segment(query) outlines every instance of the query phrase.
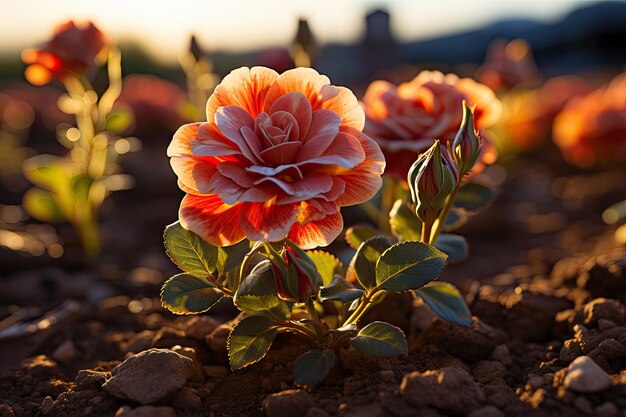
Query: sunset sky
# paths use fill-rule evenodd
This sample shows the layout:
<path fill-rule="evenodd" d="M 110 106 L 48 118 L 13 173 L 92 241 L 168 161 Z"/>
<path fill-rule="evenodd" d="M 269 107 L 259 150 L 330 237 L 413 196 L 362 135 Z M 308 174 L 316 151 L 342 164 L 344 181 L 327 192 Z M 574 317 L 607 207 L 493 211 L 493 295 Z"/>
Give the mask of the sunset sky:
<path fill-rule="evenodd" d="M 0 53 L 6 55 L 45 41 L 52 32 L 54 25 L 68 19 L 82 20 L 91 19 L 115 40 L 135 40 L 144 46 L 160 60 L 174 61 L 186 47 L 190 33 L 195 33 L 206 48 L 225 50 L 245 50 L 259 47 L 283 45 L 293 37 L 298 16 L 307 17 L 313 31 L 321 42 L 349 42 L 358 39 L 363 30 L 365 13 L 376 8 L 386 8 L 391 14 L 394 33 L 401 40 L 426 38 L 440 34 L 474 28 L 502 18 L 532 18 L 544 21 L 555 20 L 576 8 L 593 2 L 580 0 L 467 0 L 463 1 L 441 0 L 268 0 L 180 0 L 165 2 L 154 0 L 0 0 Z"/>

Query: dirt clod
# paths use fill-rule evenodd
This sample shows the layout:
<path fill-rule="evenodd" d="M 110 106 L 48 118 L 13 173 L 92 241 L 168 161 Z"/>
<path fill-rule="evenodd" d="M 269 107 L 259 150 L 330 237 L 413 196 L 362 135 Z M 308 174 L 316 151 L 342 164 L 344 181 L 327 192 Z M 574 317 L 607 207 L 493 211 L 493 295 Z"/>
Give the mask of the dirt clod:
<path fill-rule="evenodd" d="M 303 417 L 313 405 L 313 400 L 309 393 L 303 390 L 286 390 L 278 393 L 268 395 L 263 401 L 262 406 L 265 412 L 268 417 Z"/>

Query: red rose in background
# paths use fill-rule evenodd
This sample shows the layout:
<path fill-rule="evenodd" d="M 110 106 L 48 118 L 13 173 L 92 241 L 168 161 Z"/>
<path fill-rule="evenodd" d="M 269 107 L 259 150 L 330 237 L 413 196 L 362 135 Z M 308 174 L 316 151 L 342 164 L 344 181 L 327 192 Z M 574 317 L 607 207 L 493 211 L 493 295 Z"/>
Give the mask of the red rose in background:
<path fill-rule="evenodd" d="M 69 21 L 55 28 L 53 38 L 46 44 L 36 49 L 27 49 L 22 52 L 21 58 L 28 66 L 25 71 L 25 75 L 28 81 L 35 85 L 44 85 L 54 78 L 61 80 L 69 73 L 82 73 L 92 66 L 96 65 L 102 61 L 102 56 L 107 51 L 108 42 L 104 34 L 91 22 L 80 25 L 76 25 L 73 21 Z"/>
<path fill-rule="evenodd" d="M 182 202 L 179 213 L 181 225 L 199 235 L 211 244 L 222 246 L 235 244 L 245 238 L 255 241 L 279 241 L 287 237 L 300 247 L 306 249 L 330 244 L 344 229 L 339 207 L 362 203 L 373 197 L 382 185 L 381 175 L 385 166 L 384 158 L 377 144 L 361 132 L 365 118 L 356 98 L 349 89 L 332 86 L 328 78 L 309 68 L 299 68 L 279 74 L 266 67 L 243 68 L 230 72 L 217 87 L 207 103 L 207 122 L 186 124 L 177 131 L 168 150 L 172 167 L 178 177 L 180 188 L 187 193 Z"/>
<path fill-rule="evenodd" d="M 420 152 L 426 150 L 438 139 L 445 145 L 453 140 L 461 124 L 463 113 L 462 104 L 464 100 L 471 106 L 476 106 L 474 113 L 476 127 L 480 129 L 491 127 L 499 118 L 501 111 L 501 104 L 491 89 L 468 78 L 459 79 L 456 75 L 432 71 L 424 71 L 411 81 L 397 86 L 385 81 L 376 81 L 370 84 L 363 98 L 363 104 L 367 118 L 365 132 L 379 144 L 385 155 L 387 162 L 387 172 L 405 180 L 408 170 Z M 483 145 L 487 150 L 483 152 L 482 161 L 490 163 L 495 159 L 494 149 L 484 142 L 485 135 L 481 134 Z"/>
<path fill-rule="evenodd" d="M 596 90 L 585 96 L 572 99 L 557 116 L 554 121 L 553 136 L 563 155 L 569 162 L 583 168 L 587 168 L 597 165 L 623 164 L 626 157 L 626 72 L 615 77 L 607 86 Z"/>

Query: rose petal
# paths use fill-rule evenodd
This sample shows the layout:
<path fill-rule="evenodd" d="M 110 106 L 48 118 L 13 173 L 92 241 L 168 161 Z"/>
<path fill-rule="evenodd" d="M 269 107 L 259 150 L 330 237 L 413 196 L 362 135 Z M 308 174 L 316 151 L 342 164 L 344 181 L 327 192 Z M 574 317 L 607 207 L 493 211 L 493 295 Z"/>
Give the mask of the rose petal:
<path fill-rule="evenodd" d="M 279 76 L 267 92 L 265 99 L 265 109 L 270 108 L 274 102 L 284 95 L 293 92 L 297 92 L 302 93 L 311 104 L 312 110 L 316 110 L 322 105 L 323 99 L 321 92 L 323 87 L 330 84 L 328 77 L 321 75 L 313 69 L 302 67 L 286 71 Z M 301 134 L 306 133 L 301 130 Z"/>
<path fill-rule="evenodd" d="M 317 110 L 313 112 L 311 125 L 301 151 L 297 158 L 301 160 L 313 158 L 322 154 L 328 147 L 336 136 L 342 123 L 340 117 L 335 113 L 328 110 Z"/>
<path fill-rule="evenodd" d="M 237 243 L 243 239 L 245 235 L 240 224 L 240 215 L 243 204 L 229 205 L 226 204 L 216 195 L 205 196 L 187 195 L 183 198 L 179 212 L 179 218 L 182 226 L 187 229 L 192 231 L 211 244 L 218 246 L 228 246 Z"/>
<path fill-rule="evenodd" d="M 247 238 L 252 241 L 279 241 L 285 238 L 295 220 L 298 208 L 298 204 L 278 205 L 271 201 L 264 203 L 245 203 L 244 208 L 241 212 L 240 217 L 241 226 L 245 233 Z"/>
<path fill-rule="evenodd" d="M 343 230 L 343 219 L 339 212 L 328 215 L 321 219 L 309 222 L 303 225 L 296 223 L 292 226 L 287 237 L 302 249 L 312 249 L 319 246 L 327 246 L 335 240 Z"/>
<path fill-rule="evenodd" d="M 279 76 L 275 71 L 268 68 L 260 67 L 256 67 L 250 68 L 244 67 L 233 71 L 224 78 L 214 91 L 207 103 L 207 120 L 212 123 L 216 112 L 219 107 L 228 106 L 237 106 L 242 108 L 248 112 L 254 119 L 260 112 L 264 111 L 264 102 L 268 91 Z"/>
<path fill-rule="evenodd" d="M 243 128 L 252 129 L 254 126 L 254 121 L 250 115 L 242 108 L 234 106 L 228 106 L 224 107 L 220 107 L 215 115 L 216 124 L 220 131 L 225 136 L 238 146 L 244 156 L 253 163 L 259 163 L 255 155 L 247 141 L 243 135 Z"/>
<path fill-rule="evenodd" d="M 299 153 L 297 162 L 331 165 L 337 165 L 346 168 L 353 168 L 365 159 L 365 153 L 360 141 L 354 135 L 344 132 L 339 132 L 330 145 L 321 156 L 303 160 L 306 156 Z M 354 132 L 358 132 L 355 128 Z"/>
<path fill-rule="evenodd" d="M 306 137 L 308 131 L 311 123 L 312 115 L 312 109 L 311 104 L 305 95 L 300 92 L 289 92 L 276 99 L 271 105 L 270 110 L 270 118 L 275 112 L 283 111 L 291 114 L 295 119 L 299 128 L 299 135 L 302 137 Z"/>
<path fill-rule="evenodd" d="M 215 156 L 236 155 L 240 155 L 241 153 L 236 144 L 227 138 L 223 136 L 216 126 L 210 123 L 202 123 L 199 127 L 197 133 L 197 140 L 192 140 L 190 144 L 191 152 L 197 156 Z"/>
<path fill-rule="evenodd" d="M 300 151 L 302 147 L 302 143 L 298 141 L 296 142 L 287 142 L 268 148 L 261 152 L 261 155 L 264 161 L 273 166 L 278 166 L 288 164 L 293 161 Z"/>
<path fill-rule="evenodd" d="M 321 108 L 335 112 L 341 119 L 343 125 L 352 127 L 359 130 L 362 130 L 365 124 L 365 114 L 356 97 L 349 89 L 340 86 L 336 88 L 339 94 L 338 99 L 328 100 L 322 104 Z"/>

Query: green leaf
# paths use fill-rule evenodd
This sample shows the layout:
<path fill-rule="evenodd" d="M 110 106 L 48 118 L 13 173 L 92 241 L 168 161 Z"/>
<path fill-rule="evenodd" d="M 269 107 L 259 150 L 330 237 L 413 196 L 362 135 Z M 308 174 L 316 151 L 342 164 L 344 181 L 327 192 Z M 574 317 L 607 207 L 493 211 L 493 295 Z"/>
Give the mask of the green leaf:
<path fill-rule="evenodd" d="M 306 251 L 307 254 L 315 264 L 322 278 L 323 285 L 329 285 L 336 274 L 343 274 L 343 266 L 342 262 L 329 252 L 318 250 L 313 250 L 311 251 Z"/>
<path fill-rule="evenodd" d="M 355 288 L 353 285 L 340 275 L 335 275 L 335 276 L 330 285 L 324 286 L 320 288 L 320 294 L 319 292 L 320 301 L 333 300 L 338 300 L 346 303 L 357 299 L 364 294 L 363 290 Z"/>
<path fill-rule="evenodd" d="M 164 234 L 164 242 L 169 256 L 176 265 L 181 269 L 191 274 L 201 277 L 209 276 L 215 269 L 217 261 L 218 252 L 217 248 L 211 245 L 194 233 L 182 227 L 181 222 L 176 222 L 166 227 Z"/>
<path fill-rule="evenodd" d="M 453 234 L 447 234 L 441 233 L 434 245 L 438 249 L 448 255 L 448 261 L 453 262 L 458 262 L 468 257 L 469 251 L 467 242 L 465 238 L 461 236 Z"/>
<path fill-rule="evenodd" d="M 421 233 L 422 223 L 414 211 L 409 207 L 408 203 L 402 200 L 397 200 L 390 212 L 390 217 L 389 221 L 392 233 L 396 236 L 405 240 L 414 240 L 419 241 L 421 238 Z"/>
<path fill-rule="evenodd" d="M 348 244 L 354 249 L 358 249 L 362 243 L 363 243 L 367 240 L 380 234 L 379 232 L 370 227 L 361 225 L 357 225 L 351 227 L 346 230 L 345 235 L 345 239 Z"/>
<path fill-rule="evenodd" d="M 352 344 L 354 348 L 364 353 L 375 356 L 387 356 L 408 355 L 408 344 L 405 336 L 402 330 L 385 322 L 377 321 L 369 324 L 362 329 L 352 340 Z"/>
<path fill-rule="evenodd" d="M 415 294 L 420 297 L 432 310 L 437 315 L 444 320 L 454 323 L 467 326 L 471 325 L 471 313 L 462 296 L 456 287 L 450 284 L 442 282 L 433 282 L 415 291 Z"/>
<path fill-rule="evenodd" d="M 252 272 L 242 282 L 234 298 L 235 305 L 241 310 L 252 315 L 261 315 L 279 321 L 285 320 L 289 318 L 291 313 L 288 303 L 278 297 L 270 260 L 265 260 L 256 265 Z"/>
<path fill-rule="evenodd" d="M 413 289 L 417 289 L 436 278 L 444 270 L 447 256 L 434 247 L 421 242 L 408 241 L 395 244 L 384 252 L 376 264 L 376 285 L 383 290 L 390 292 L 400 292 Z"/>
<path fill-rule="evenodd" d="M 23 206 L 28 213 L 34 218 L 43 222 L 52 223 L 62 220 L 64 216 L 57 204 L 53 196 L 49 191 L 42 189 L 33 187 L 26 192 L 23 199 Z"/>
<path fill-rule="evenodd" d="M 230 333 L 227 343 L 228 354 L 231 367 L 233 371 L 237 370 L 256 362 L 262 359 L 268 351 L 277 333 L 278 324 L 274 321 L 266 317 L 260 316 L 248 316 L 239 321 Z"/>
<path fill-rule="evenodd" d="M 336 357 L 334 351 L 326 349 L 328 350 L 312 350 L 301 355 L 294 361 L 293 372 L 294 378 L 297 383 L 303 385 L 314 385 L 320 383 L 325 379 L 335 362 Z"/>
<path fill-rule="evenodd" d="M 480 184 L 471 182 L 462 186 L 459 190 L 453 204 L 456 207 L 462 208 L 466 210 L 471 211 L 481 208 L 490 202 L 495 196 L 495 191 L 487 186 Z"/>
<path fill-rule="evenodd" d="M 449 232 L 457 229 L 462 226 L 466 223 L 468 219 L 468 215 L 464 209 L 452 207 L 446 219 L 442 228 L 443 232 Z"/>
<path fill-rule="evenodd" d="M 234 245 L 225 247 L 219 247 L 216 267 L 220 275 L 230 271 L 241 264 L 243 261 L 250 248 L 250 242 L 245 239 L 244 240 Z"/>
<path fill-rule="evenodd" d="M 194 314 L 204 312 L 208 310 L 220 300 L 224 294 L 204 278 L 192 275 L 188 273 L 182 273 L 174 276 L 165 282 L 161 290 L 161 298 L 163 306 L 175 314 Z"/>
<path fill-rule="evenodd" d="M 351 262 L 350 268 L 355 272 L 358 281 L 365 290 L 376 287 L 376 264 L 383 252 L 389 248 L 392 244 L 386 236 L 375 236 L 362 243 L 359 247 Z"/>

